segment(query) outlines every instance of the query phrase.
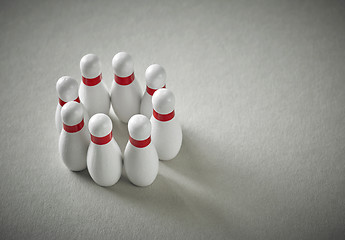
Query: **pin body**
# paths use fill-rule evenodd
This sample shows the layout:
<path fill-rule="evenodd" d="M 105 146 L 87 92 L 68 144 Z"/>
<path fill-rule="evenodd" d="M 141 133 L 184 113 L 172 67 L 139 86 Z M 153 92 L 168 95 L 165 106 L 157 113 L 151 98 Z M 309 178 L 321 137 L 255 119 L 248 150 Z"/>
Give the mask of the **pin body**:
<path fill-rule="evenodd" d="M 114 82 L 112 83 L 111 94 L 111 103 L 115 113 L 120 121 L 127 123 L 132 116 L 139 113 L 140 109 L 141 95 L 141 90 L 139 84 L 136 79 L 134 73 L 134 68 L 132 59 L 129 54 L 124 52 L 120 52 L 113 57 L 112 64 L 114 72 Z"/>
<path fill-rule="evenodd" d="M 115 184 L 119 179 L 121 175 L 122 165 L 121 158 L 122 160 L 121 151 L 117 143 L 113 138 L 110 142 L 104 145 L 98 145 L 92 142 L 91 142 L 88 150 L 87 159 L 87 164 L 89 172 L 92 178 L 98 185 L 103 186 L 111 186 Z"/>
<path fill-rule="evenodd" d="M 176 157 L 181 148 L 182 142 L 182 132 L 180 124 L 177 121 L 177 119 L 173 119 L 168 122 L 163 122 L 159 121 L 152 116 L 151 118 L 152 130 L 152 140 L 156 148 L 160 160 L 170 160 Z"/>
<path fill-rule="evenodd" d="M 73 171 L 83 171 L 86 167 L 86 156 L 89 143 L 89 135 L 85 127 L 78 133 L 69 133 L 64 130 L 62 130 L 59 141 L 59 148 L 61 155 L 63 161 L 67 168 Z"/>
<path fill-rule="evenodd" d="M 63 161 L 67 168 L 73 171 L 83 171 L 86 167 L 86 159 L 87 151 L 89 143 L 89 134 L 84 125 L 83 116 L 83 110 L 80 104 L 74 101 L 70 101 L 63 106 L 61 112 L 63 123 L 64 124 L 70 127 L 70 130 L 63 128 L 60 135 L 59 142 L 59 150 Z"/>
<path fill-rule="evenodd" d="M 157 64 L 152 64 L 147 68 L 145 73 L 146 85 L 146 89 L 143 95 L 141 100 L 140 113 L 144 115 L 150 119 L 152 115 L 152 96 L 153 94 L 157 89 L 164 88 L 166 84 L 166 74 L 165 69 L 161 66 Z"/>
<path fill-rule="evenodd" d="M 124 162 L 125 170 L 129 180 L 135 185 L 144 187 L 152 184 L 156 177 L 158 173 L 159 162 L 158 155 L 154 146 L 150 138 L 151 126 L 149 119 L 143 115 L 137 115 L 133 116 L 129 121 L 128 126 L 129 132 L 131 137 L 126 146 L 124 153 Z"/>
<path fill-rule="evenodd" d="M 182 143 L 182 130 L 180 125 L 175 116 L 174 109 L 175 99 L 173 94 L 171 90 L 165 89 L 158 89 L 154 94 L 152 99 L 153 107 L 153 114 L 150 119 L 152 126 L 152 134 L 151 132 L 152 141 L 155 146 L 160 160 L 169 160 L 173 159 L 177 155 L 180 150 Z"/>
<path fill-rule="evenodd" d="M 138 113 L 139 113 L 140 109 L 139 110 L 141 98 L 140 96 L 141 94 L 140 88 L 138 83 L 135 79 L 130 85 L 126 86 L 122 86 L 115 83 L 113 83 L 111 91 L 111 100 L 114 111 L 119 120 L 125 123 L 129 121 L 130 117 Z"/>
<path fill-rule="evenodd" d="M 92 116 L 97 113 L 109 114 L 110 104 L 110 98 L 109 93 L 106 86 L 102 81 L 101 68 L 101 64 L 99 59 L 96 55 L 92 54 L 87 54 L 81 59 L 80 63 L 80 67 L 82 76 L 82 80 L 79 89 L 79 96 L 81 101 L 84 105 L 89 115 Z"/>
<path fill-rule="evenodd" d="M 71 77 L 67 76 L 63 76 L 57 81 L 56 88 L 59 99 L 58 103 L 57 104 L 55 115 L 55 121 L 56 127 L 59 133 L 61 133 L 62 127 L 61 110 L 63 105 L 69 101 L 73 101 L 80 102 L 80 100 L 78 94 L 78 84 L 76 80 Z M 84 112 L 84 117 L 85 125 L 87 126 L 89 119 L 89 117 L 86 110 L 82 104 L 81 104 L 83 108 Z"/>
<path fill-rule="evenodd" d="M 121 176 L 122 166 L 122 156 L 121 151 L 118 145 L 112 136 L 112 123 L 110 119 L 107 115 L 99 113 L 94 115 L 90 120 L 89 125 L 89 129 L 91 136 L 91 141 L 87 153 L 87 167 L 91 177 L 98 185 L 103 186 L 109 186 L 113 185 L 118 181 Z M 92 140 L 95 138 L 97 140 Z"/>
<path fill-rule="evenodd" d="M 80 84 L 79 93 L 81 102 L 83 103 L 89 115 L 89 116 L 93 116 L 94 114 L 99 113 L 109 114 L 110 105 L 110 101 L 109 94 L 103 82 L 102 82 L 98 84 L 99 85 L 89 87 L 82 83 Z"/>

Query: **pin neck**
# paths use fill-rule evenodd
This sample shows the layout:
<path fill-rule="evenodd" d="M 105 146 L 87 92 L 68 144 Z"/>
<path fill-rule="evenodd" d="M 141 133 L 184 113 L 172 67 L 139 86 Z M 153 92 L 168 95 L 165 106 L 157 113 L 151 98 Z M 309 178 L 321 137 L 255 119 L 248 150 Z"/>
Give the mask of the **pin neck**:
<path fill-rule="evenodd" d="M 63 128 L 66 132 L 71 133 L 79 132 L 83 127 L 84 125 L 84 121 L 82 118 L 82 121 L 78 124 L 72 126 L 66 125 L 67 124 L 63 123 Z"/>
<path fill-rule="evenodd" d="M 147 146 L 151 143 L 151 137 L 150 135 L 147 139 L 143 140 L 137 140 L 133 139 L 130 135 L 129 138 L 129 140 L 133 146 L 134 146 L 138 148 L 143 148 Z"/>
<path fill-rule="evenodd" d="M 158 120 L 164 122 L 169 121 L 174 118 L 175 114 L 174 110 L 171 112 L 167 114 L 161 114 L 157 112 L 153 109 L 153 116 Z"/>
<path fill-rule="evenodd" d="M 64 101 L 59 98 L 59 103 L 62 108 L 67 102 Z M 74 101 L 80 103 L 80 100 L 78 96 Z"/>
<path fill-rule="evenodd" d="M 86 78 L 83 76 L 82 75 L 82 80 L 85 85 L 90 86 L 94 86 L 101 82 L 102 78 L 102 74 L 100 74 L 100 75 L 94 78 Z"/>
<path fill-rule="evenodd" d="M 152 96 L 156 90 L 157 90 L 159 89 L 154 89 L 147 86 L 146 85 L 146 90 L 148 94 Z M 166 88 L 166 85 L 165 85 L 161 88 Z"/>
<path fill-rule="evenodd" d="M 123 85 L 128 85 L 132 83 L 134 81 L 135 77 L 134 72 L 132 74 L 126 77 L 120 77 L 115 74 L 114 75 L 114 79 L 117 84 L 121 85 L 125 86 Z"/>
<path fill-rule="evenodd" d="M 99 145 L 103 145 L 109 143 L 112 139 L 112 132 L 109 133 L 109 134 L 103 137 L 97 137 L 91 134 L 90 133 L 91 137 L 91 141 L 96 144 Z"/>

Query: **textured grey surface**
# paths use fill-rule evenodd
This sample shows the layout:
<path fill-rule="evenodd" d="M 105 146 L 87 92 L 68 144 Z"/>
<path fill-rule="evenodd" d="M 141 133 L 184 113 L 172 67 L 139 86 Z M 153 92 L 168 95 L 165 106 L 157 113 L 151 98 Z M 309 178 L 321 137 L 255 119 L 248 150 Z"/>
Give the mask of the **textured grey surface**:
<path fill-rule="evenodd" d="M 345 5 L 343 1 L 273 1 L 125 1 L 121 2 L 109 1 L 2 1 L 0 12 L 0 89 L 1 93 L 0 234 L 2 239 L 335 239 L 344 239 L 345 235 L 345 30 Z M 58 136 L 53 122 L 57 98 L 54 85 L 61 75 L 70 75 L 80 81 L 79 60 L 85 53 L 95 53 L 102 59 L 104 80 L 109 87 L 112 81 L 111 58 L 119 51 L 126 51 L 133 55 L 137 78 L 144 90 L 144 71 L 152 62 L 165 66 L 168 75 L 167 85 L 176 94 L 176 113 L 183 127 L 184 139 L 180 155 L 170 162 L 161 162 L 159 175 L 152 186 L 145 188 L 134 187 L 124 175 L 117 184 L 109 188 L 102 188 L 93 183 L 87 172 L 71 173 L 63 165 L 58 152 Z M 127 126 L 119 123 L 112 113 L 115 138 L 123 151 L 128 137 Z"/>

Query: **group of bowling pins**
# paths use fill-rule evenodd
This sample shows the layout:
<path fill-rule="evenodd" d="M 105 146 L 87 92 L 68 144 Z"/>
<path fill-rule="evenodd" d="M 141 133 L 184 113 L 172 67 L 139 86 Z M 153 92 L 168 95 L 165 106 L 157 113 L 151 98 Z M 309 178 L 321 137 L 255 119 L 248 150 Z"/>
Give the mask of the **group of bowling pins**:
<path fill-rule="evenodd" d="M 55 116 L 56 126 L 60 134 L 59 143 L 59 150 L 63 161 L 67 168 L 73 171 L 81 171 L 87 168 L 93 180 L 100 186 L 112 186 L 120 179 L 122 170 L 122 161 L 129 180 L 137 186 L 147 186 L 153 183 L 158 173 L 159 160 L 171 160 L 178 154 L 182 143 L 182 132 L 181 127 L 176 119 L 174 110 L 175 100 L 173 92 L 165 87 L 166 73 L 163 67 L 157 64 L 150 65 L 145 72 L 146 84 L 146 91 L 142 94 L 139 84 L 134 74 L 134 66 L 132 58 L 128 53 L 120 52 L 115 55 L 112 60 L 112 65 L 114 72 L 114 81 L 109 95 L 106 85 L 102 82 L 101 61 L 95 54 L 87 54 L 80 60 L 80 67 L 82 78 L 80 86 L 76 80 L 68 76 L 61 77 L 57 82 L 56 87 L 59 98 Z M 112 135 L 112 122 L 109 116 L 110 104 L 120 121 L 128 123 L 129 139 L 123 155 L 117 143 Z"/>

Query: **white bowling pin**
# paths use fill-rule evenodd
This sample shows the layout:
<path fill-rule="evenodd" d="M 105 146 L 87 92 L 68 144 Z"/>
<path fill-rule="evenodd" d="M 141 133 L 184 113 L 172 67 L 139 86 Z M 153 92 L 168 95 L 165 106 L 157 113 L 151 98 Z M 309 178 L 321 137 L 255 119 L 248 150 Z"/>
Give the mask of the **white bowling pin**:
<path fill-rule="evenodd" d="M 89 131 L 91 135 L 91 141 L 88 149 L 87 156 L 87 167 L 90 174 L 92 178 L 98 185 L 103 186 L 110 186 L 115 184 L 119 179 L 121 175 L 122 167 L 122 156 L 121 151 L 118 145 L 112 136 L 112 121 L 106 114 L 98 113 L 91 117 L 89 123 Z"/>
<path fill-rule="evenodd" d="M 59 142 L 59 150 L 63 161 L 67 168 L 73 171 L 80 171 L 86 169 L 86 160 L 87 152 L 89 144 L 89 136 L 88 132 L 84 126 L 83 111 L 82 105 L 74 101 L 71 101 L 63 105 L 61 112 L 61 115 L 63 124 L 63 128 L 60 135 Z"/>
<path fill-rule="evenodd" d="M 94 54 L 88 54 L 83 56 L 80 62 L 80 67 L 82 76 L 82 80 L 79 89 L 79 96 L 81 101 L 84 105 L 89 115 L 92 116 L 97 113 L 109 114 L 110 104 L 110 98 L 109 93 L 105 85 L 102 81 L 101 67 L 101 63 L 98 57 Z"/>
<path fill-rule="evenodd" d="M 174 106 L 175 104 L 175 98 L 173 93 L 171 90 L 162 88 L 157 90 L 153 95 L 152 99 L 153 109 L 153 114 L 150 119 L 152 126 L 152 132 L 151 137 L 154 144 L 158 153 L 159 159 L 164 160 L 170 160 L 174 158 L 178 153 L 181 147 L 182 141 L 182 129 L 175 116 Z"/>
<path fill-rule="evenodd" d="M 62 126 L 61 113 L 61 109 L 64 105 L 66 103 L 73 100 L 79 103 L 80 103 L 80 100 L 78 94 L 78 84 L 76 80 L 69 76 L 63 76 L 58 80 L 56 84 L 56 88 L 58 95 L 59 98 L 56 110 L 55 117 L 55 121 L 58 132 L 61 133 Z M 89 119 L 89 117 L 86 110 L 82 104 L 81 104 L 83 108 L 84 112 L 84 118 L 85 126 L 87 126 Z"/>
<path fill-rule="evenodd" d="M 132 116 L 140 112 L 141 92 L 140 86 L 135 77 L 134 72 L 134 66 L 132 58 L 129 54 L 124 52 L 120 52 L 115 55 L 112 60 L 112 64 L 114 72 L 114 81 L 112 85 L 111 92 L 111 102 L 115 113 L 120 121 L 127 123 Z"/>
<path fill-rule="evenodd" d="M 154 146 L 151 142 L 151 124 L 149 120 L 146 116 L 139 114 L 132 116 L 128 123 L 128 128 L 130 137 L 125 149 L 124 154 L 124 166 L 129 180 L 134 184 L 138 186 L 147 186 L 153 183 L 158 173 L 159 159 L 156 150 Z"/>
<path fill-rule="evenodd" d="M 158 89 L 163 88 L 165 88 L 166 84 L 166 74 L 165 69 L 161 66 L 157 64 L 152 64 L 147 68 L 145 73 L 146 85 L 146 90 L 143 95 L 142 98 L 141 102 L 140 113 L 144 115 L 149 118 L 152 116 L 152 96 L 154 92 Z"/>

